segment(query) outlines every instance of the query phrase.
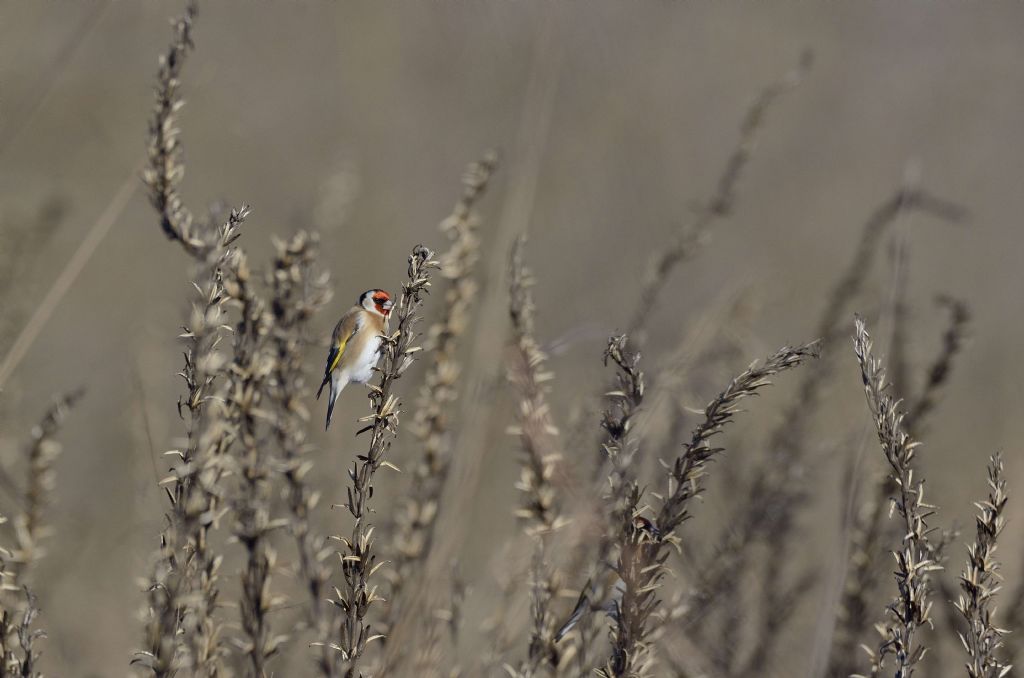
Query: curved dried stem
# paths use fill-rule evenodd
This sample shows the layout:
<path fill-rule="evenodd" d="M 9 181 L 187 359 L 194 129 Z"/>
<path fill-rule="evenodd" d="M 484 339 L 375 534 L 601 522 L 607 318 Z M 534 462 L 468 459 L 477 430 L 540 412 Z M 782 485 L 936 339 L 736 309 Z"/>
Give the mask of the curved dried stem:
<path fill-rule="evenodd" d="M 628 512 L 623 512 L 620 536 L 620 549 L 616 571 L 622 581 L 622 598 L 616 605 L 611 633 L 612 649 L 609 661 L 597 672 L 605 678 L 650 675 L 654 659 L 649 637 L 652 632 L 652 614 L 659 603 L 658 589 L 666 572 L 664 564 L 670 553 L 666 546 L 678 546 L 680 541 L 676 531 L 689 516 L 689 502 L 701 493 L 707 465 L 723 448 L 710 446 L 710 438 L 723 431 L 739 411 L 739 402 L 770 383 L 770 377 L 818 356 L 818 346 L 816 342 L 795 347 L 784 347 L 772 355 L 761 365 L 752 365 L 705 407 L 704 419 L 693 432 L 690 440 L 668 470 L 668 486 L 654 522 L 649 525 L 635 520 L 641 497 L 640 489 L 635 484 L 627 501 Z"/>
<path fill-rule="evenodd" d="M 778 99 L 801 83 L 812 66 L 813 55 L 807 51 L 801 54 L 798 64 L 781 79 L 766 86 L 751 103 L 741 122 L 739 138 L 716 184 L 715 190 L 705 203 L 698 206 L 693 217 L 675 233 L 666 247 L 660 247 L 653 257 L 643 281 L 636 310 L 628 325 L 628 334 L 639 348 L 643 344 L 647 322 L 669 275 L 678 264 L 691 258 L 707 240 L 716 222 L 731 215 L 736 203 L 736 193 L 739 182 L 755 151 L 759 135 L 769 109 Z"/>

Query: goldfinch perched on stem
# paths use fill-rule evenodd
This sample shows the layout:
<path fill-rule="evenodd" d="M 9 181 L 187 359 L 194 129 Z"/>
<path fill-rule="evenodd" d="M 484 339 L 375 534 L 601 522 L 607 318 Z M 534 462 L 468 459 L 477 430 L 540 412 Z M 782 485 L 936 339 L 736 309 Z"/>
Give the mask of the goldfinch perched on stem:
<path fill-rule="evenodd" d="M 330 351 L 327 360 L 324 377 L 317 394 L 317 400 L 328 383 L 330 387 L 325 430 L 329 427 L 337 398 L 345 386 L 351 382 L 363 384 L 370 380 L 380 356 L 381 340 L 387 328 L 387 322 L 393 303 L 388 292 L 378 289 L 372 289 L 363 293 L 355 305 L 344 314 L 333 331 Z"/>

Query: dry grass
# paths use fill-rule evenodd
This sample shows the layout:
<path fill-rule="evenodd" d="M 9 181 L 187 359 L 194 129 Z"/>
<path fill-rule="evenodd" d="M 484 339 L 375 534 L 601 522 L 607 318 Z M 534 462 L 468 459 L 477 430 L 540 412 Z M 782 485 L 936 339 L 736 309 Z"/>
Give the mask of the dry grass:
<path fill-rule="evenodd" d="M 143 177 L 157 231 L 184 253 L 190 285 L 169 295 L 184 302 L 182 393 L 170 411 L 169 442 L 159 508 L 149 506 L 152 546 L 138 600 L 144 608 L 130 671 L 162 677 L 376 676 L 651 677 L 815 675 L 945 675 L 930 657 L 961 650 L 970 678 L 1000 678 L 1009 673 L 1016 645 L 1010 632 L 1024 617 L 1024 586 L 1017 586 L 1007 615 L 996 604 L 1004 570 L 995 557 L 1008 516 L 1007 472 L 1001 455 L 993 455 L 957 595 L 941 574 L 956 536 L 925 497 L 920 443 L 942 409 L 972 321 L 967 301 L 939 295 L 948 317 L 936 354 L 918 357 L 906 249 L 899 251 L 895 281 L 879 276 L 874 263 L 898 221 L 915 214 L 960 223 L 965 210 L 916 186 L 903 185 L 870 214 L 847 265 L 815 300 L 822 306 L 812 343 L 787 345 L 743 369 L 759 340 L 722 330 L 736 287 L 722 284 L 706 315 L 681 317 L 683 340 L 658 336 L 654 310 L 675 303 L 664 291 L 675 267 L 699 253 L 715 226 L 732 216 L 769 109 L 808 76 L 809 57 L 754 99 L 714 189 L 688 223 L 658 245 L 647 273 L 626 270 L 618 257 L 571 262 L 608 278 L 636 307 L 605 310 L 630 332 L 605 332 L 604 365 L 615 373 L 598 407 L 572 379 L 554 380 L 552 365 L 566 342 L 544 338 L 578 303 L 529 270 L 524 236 L 504 251 L 516 227 L 525 226 L 538 185 L 541 144 L 530 146 L 504 227 L 486 228 L 498 159 L 490 152 L 468 167 L 454 208 L 439 226 L 449 246 L 440 256 L 421 244 L 412 248 L 372 381 L 364 387 L 371 412 L 322 436 L 310 417 L 323 326 L 330 322 L 332 285 L 320 247 L 345 248 L 347 235 L 298 229 L 263 243 L 242 230 L 262 217 L 245 206 L 230 211 L 190 208 L 182 194 L 185 163 L 180 125 L 186 70 L 201 18 L 193 1 L 173 24 L 171 43 L 160 57 Z M 52 533 L 54 487 L 63 482 L 58 434 L 78 391 L 60 399 L 32 431 L 26 453 L 0 469 L 0 484 L 12 507 L 0 533 L 0 658 L 3 676 L 50 676 L 42 627 L 71 607 L 38 605 L 47 545 L 70 536 Z M 544 71 L 558 52 L 547 31 L 539 38 L 529 118 L 545 129 L 558 74 Z M 815 501 L 827 494 L 824 447 L 844 460 L 847 506 L 836 525 L 821 519 Z M 892 316 L 891 385 L 863 320 L 852 312 L 863 305 Z M 870 417 L 835 411 L 831 393 L 850 390 L 858 371 L 843 345 L 851 333 Z M 778 374 L 799 367 L 798 382 L 736 421 Z M 30 318 L 0 381 L 15 367 L 42 325 Z M 854 434 L 869 423 L 883 454 L 861 456 Z M 817 599 L 822 629 L 810 635 L 798 611 Z M 501 488 L 476 486 L 480 464 L 503 474 Z M 679 404 L 694 393 L 718 394 L 697 411 Z M 590 384 L 606 381 L 595 349 L 589 360 Z M 396 262 L 377 260 L 382 247 L 359 252 L 388 272 Z M 579 435 L 561 435 L 556 422 L 577 422 Z M 508 256 L 505 272 L 481 265 Z M 59 299 L 79 269 L 57 286 Z M 879 620 L 880 641 L 866 627 Z"/>

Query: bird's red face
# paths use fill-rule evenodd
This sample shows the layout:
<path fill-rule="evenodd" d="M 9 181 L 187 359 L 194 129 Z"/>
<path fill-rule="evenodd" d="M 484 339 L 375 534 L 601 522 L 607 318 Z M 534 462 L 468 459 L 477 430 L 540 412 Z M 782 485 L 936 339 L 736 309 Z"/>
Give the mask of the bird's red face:
<path fill-rule="evenodd" d="M 373 295 L 372 299 L 375 309 L 382 315 L 386 317 L 389 315 L 393 304 L 389 295 L 386 291 L 380 290 L 376 290 Z"/>

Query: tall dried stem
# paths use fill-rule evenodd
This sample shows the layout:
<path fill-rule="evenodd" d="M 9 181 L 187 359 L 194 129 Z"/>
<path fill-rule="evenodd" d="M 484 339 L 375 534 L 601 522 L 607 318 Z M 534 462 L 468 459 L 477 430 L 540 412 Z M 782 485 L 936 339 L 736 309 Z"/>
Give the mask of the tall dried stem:
<path fill-rule="evenodd" d="M 440 502 L 450 467 L 452 451 L 452 422 L 449 416 L 459 396 L 458 388 L 461 371 L 458 354 L 461 339 L 467 328 L 478 288 L 474 273 L 479 258 L 480 242 L 477 233 L 481 221 L 474 208 L 483 195 L 496 168 L 497 158 L 490 152 L 480 161 L 469 165 L 463 179 L 463 191 L 451 214 L 440 223 L 440 230 L 451 242 L 450 248 L 440 258 L 439 276 L 446 281 L 441 318 L 426 332 L 429 363 L 417 401 L 411 430 L 421 448 L 421 455 L 412 467 L 410 488 L 396 520 L 390 599 L 385 627 L 389 628 L 397 623 L 403 607 L 402 592 L 414 579 L 429 555 L 434 539 Z"/>
<path fill-rule="evenodd" d="M 317 667 L 322 676 L 333 678 L 338 674 L 338 653 L 329 647 L 337 634 L 335 609 L 327 600 L 331 568 L 326 561 L 330 554 L 325 536 L 317 532 L 309 521 L 319 501 L 319 494 L 311 488 L 306 477 L 313 464 L 306 458 L 309 412 L 304 402 L 307 395 L 304 367 L 303 345 L 307 339 L 310 319 L 330 298 L 326 274 L 317 273 L 316 267 L 319 251 L 317 235 L 300 231 L 287 241 L 275 241 L 275 254 L 269 278 L 273 324 L 271 340 L 275 355 L 270 392 L 277 412 L 271 423 L 280 454 L 279 468 L 285 482 L 285 500 L 290 516 L 289 527 L 296 544 L 298 574 L 307 594 L 306 616 L 319 648 Z"/>
<path fill-rule="evenodd" d="M 960 578 L 961 594 L 956 604 L 957 609 L 968 623 L 969 630 L 960 637 L 968 656 L 967 671 L 969 678 L 1001 678 L 1011 670 L 1011 666 L 1004 664 L 997 655 L 1006 631 L 993 625 L 994 598 L 1000 589 L 999 563 L 995 559 L 997 540 L 1005 524 L 1004 512 L 1007 501 L 1006 487 L 1001 456 L 997 454 L 990 459 L 988 470 L 989 494 L 987 500 L 977 504 L 980 511 L 976 518 L 977 533 L 974 543 L 968 546 L 968 563 Z"/>
<path fill-rule="evenodd" d="M 898 410 L 896 401 L 886 392 L 885 373 L 880 362 L 873 357 L 871 339 L 863 320 L 857 317 L 853 347 L 860 366 L 868 404 L 884 456 L 890 468 L 890 474 L 896 488 L 892 506 L 901 519 L 904 535 L 901 548 L 893 552 L 896 563 L 897 596 L 887 609 L 890 618 L 885 626 L 885 639 L 872 657 L 872 676 L 884 669 L 887 656 L 892 655 L 895 661 L 895 678 L 909 678 L 927 649 L 915 638 L 922 625 L 930 623 L 929 574 L 942 568 L 933 558 L 934 549 L 929 543 L 929 534 L 934 530 L 927 525 L 928 518 L 933 515 L 932 507 L 923 502 L 923 480 L 915 476 L 913 465 L 918 445 L 903 429 L 903 414 Z"/>
<path fill-rule="evenodd" d="M 430 270 L 438 267 L 432 251 L 419 244 L 409 257 L 408 278 L 393 313 L 398 323 L 395 333 L 382 338 L 383 356 L 379 384 L 369 386 L 369 396 L 373 412 L 360 421 L 371 422 L 359 432 L 371 432 L 368 453 L 358 456 L 349 473 L 350 486 L 345 506 L 354 519 L 350 538 L 337 537 L 343 544 L 341 555 L 344 583 L 332 602 L 342 610 L 340 635 L 336 647 L 342 654 L 344 677 L 352 678 L 360 675 L 359 669 L 367 644 L 382 637 L 366 620 L 369 607 L 382 600 L 371 577 L 386 563 L 378 561 L 373 539 L 374 528 L 369 524 L 370 500 L 373 495 L 373 475 L 383 466 L 392 466 L 384 458 L 398 429 L 399 399 L 392 393 L 393 385 L 411 365 L 419 348 L 412 344 L 417 335 L 414 327 L 420 319 L 419 312 L 423 298 L 430 286 Z"/>
<path fill-rule="evenodd" d="M 616 571 L 622 581 L 622 597 L 613 616 L 611 635 L 612 648 L 609 660 L 598 672 L 607 678 L 650 675 L 654 660 L 649 638 L 653 626 L 652 613 L 659 603 L 658 589 L 666 572 L 664 564 L 669 555 L 667 546 L 681 543 L 676 531 L 689 516 L 689 502 L 701 493 L 707 465 L 723 448 L 711 446 L 710 439 L 725 428 L 739 411 L 738 403 L 769 384 L 770 377 L 818 355 L 817 342 L 792 348 L 784 347 L 772 355 L 760 366 L 753 364 L 705 407 L 704 420 L 693 432 L 690 440 L 669 468 L 667 491 L 660 497 L 661 503 L 655 522 L 650 526 L 634 521 L 641 497 L 640 487 L 634 485 L 628 501 L 629 510 L 621 524 L 619 556 Z"/>

